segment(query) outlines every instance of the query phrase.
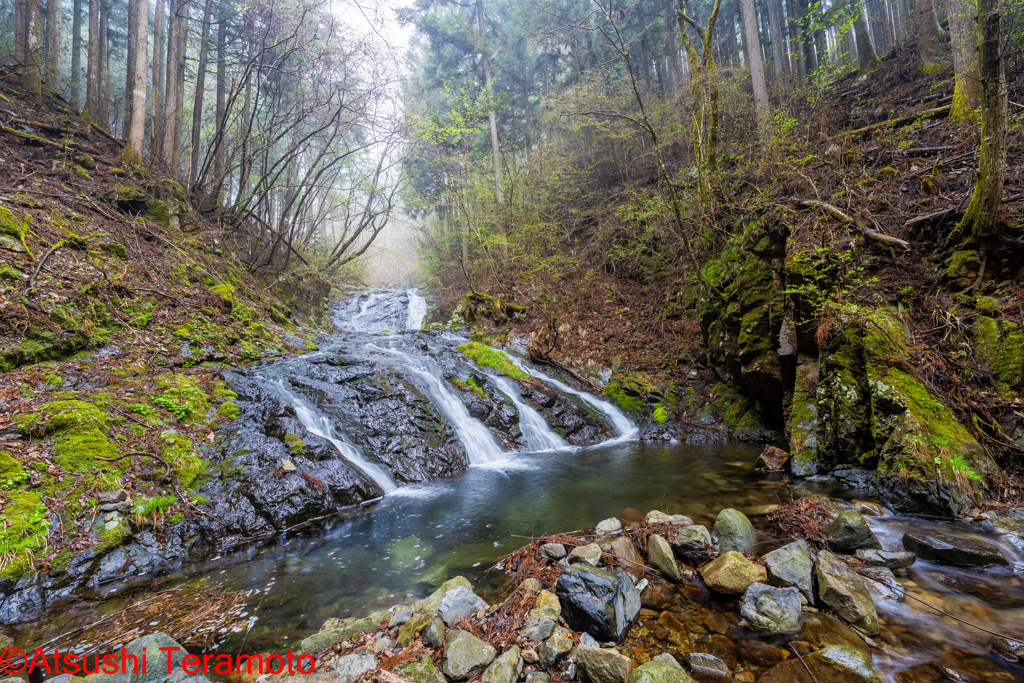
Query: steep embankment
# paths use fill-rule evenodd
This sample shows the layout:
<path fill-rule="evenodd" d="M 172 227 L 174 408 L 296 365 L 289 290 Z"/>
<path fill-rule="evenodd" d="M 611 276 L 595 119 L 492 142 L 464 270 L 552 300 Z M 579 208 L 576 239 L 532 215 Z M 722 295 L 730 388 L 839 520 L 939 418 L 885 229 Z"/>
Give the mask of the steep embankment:
<path fill-rule="evenodd" d="M 214 476 L 201 450 L 220 426 L 238 415 L 235 397 L 220 378 L 220 368 L 276 355 L 300 354 L 312 348 L 312 326 L 329 323 L 324 306 L 326 291 L 315 277 L 301 282 L 292 274 L 275 283 L 261 283 L 239 262 L 225 216 L 199 215 L 179 183 L 133 160 L 117 140 L 78 119 L 60 99 L 48 94 L 42 104 L 22 101 L 13 82 L 1 81 L 0 184 L 0 396 L 0 592 L 36 586 L 15 613 L 39 600 L 46 582 L 54 594 L 65 593 L 97 571 L 124 575 L 133 561 L 129 555 L 101 567 L 102 559 L 138 531 L 146 544 L 154 545 L 152 533 L 164 524 L 200 516 L 198 488 Z"/>

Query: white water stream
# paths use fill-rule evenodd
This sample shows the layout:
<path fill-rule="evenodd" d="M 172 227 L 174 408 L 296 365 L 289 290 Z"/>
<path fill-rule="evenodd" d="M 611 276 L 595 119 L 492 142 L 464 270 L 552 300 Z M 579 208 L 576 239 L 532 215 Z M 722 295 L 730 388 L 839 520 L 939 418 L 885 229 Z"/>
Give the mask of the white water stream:
<path fill-rule="evenodd" d="M 543 416 L 527 403 L 523 399 L 518 387 L 514 381 L 506 377 L 490 376 L 489 379 L 511 400 L 518 410 L 520 421 L 520 429 L 530 448 L 534 451 L 549 451 L 573 448 L 567 442 L 550 428 Z"/>

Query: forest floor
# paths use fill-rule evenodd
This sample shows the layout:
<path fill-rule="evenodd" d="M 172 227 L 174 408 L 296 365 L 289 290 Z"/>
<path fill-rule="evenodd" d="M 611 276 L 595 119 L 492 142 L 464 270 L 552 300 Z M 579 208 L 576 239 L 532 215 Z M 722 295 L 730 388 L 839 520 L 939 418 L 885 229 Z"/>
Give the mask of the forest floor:
<path fill-rule="evenodd" d="M 285 302 L 241 264 L 225 226 L 197 213 L 181 185 L 152 168 L 133 163 L 119 141 L 78 118 L 63 100 L 47 92 L 38 104 L 22 98 L 16 76 L 0 70 L 0 373 L 0 506 L 6 523 L 0 533 L 0 582 L 17 578 L 32 564 L 58 571 L 72 556 L 98 541 L 94 526 L 104 515 L 96 499 L 105 479 L 118 478 L 135 502 L 129 513 L 139 518 L 196 514 L 190 492 L 204 468 L 194 449 L 237 411 L 218 374 L 223 367 L 316 349 L 312 339 L 325 313 L 323 292 L 292 287 Z M 47 518 L 59 520 L 59 532 L 47 538 Z"/>

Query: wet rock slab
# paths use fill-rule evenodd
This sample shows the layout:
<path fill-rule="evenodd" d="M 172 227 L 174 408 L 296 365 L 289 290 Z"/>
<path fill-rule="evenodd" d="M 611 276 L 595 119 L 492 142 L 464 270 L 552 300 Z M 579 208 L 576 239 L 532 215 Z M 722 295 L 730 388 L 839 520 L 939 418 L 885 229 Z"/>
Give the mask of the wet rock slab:
<path fill-rule="evenodd" d="M 1007 565 L 1008 561 L 999 548 L 991 543 L 975 539 L 934 532 L 911 531 L 904 534 L 902 543 L 906 549 L 915 553 L 919 559 L 934 561 L 945 564 L 967 566 Z"/>
<path fill-rule="evenodd" d="M 563 571 L 556 584 L 556 593 L 561 604 L 562 614 L 566 621 L 574 630 L 586 632 L 601 642 L 620 642 L 636 618 L 641 606 L 640 594 L 627 573 L 621 572 L 613 573 L 583 565 L 573 565 Z"/>

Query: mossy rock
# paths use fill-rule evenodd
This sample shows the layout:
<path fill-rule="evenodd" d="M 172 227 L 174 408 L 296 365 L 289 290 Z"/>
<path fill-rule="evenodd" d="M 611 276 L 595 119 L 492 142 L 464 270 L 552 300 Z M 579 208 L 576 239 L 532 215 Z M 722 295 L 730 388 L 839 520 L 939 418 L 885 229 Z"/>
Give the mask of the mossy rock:
<path fill-rule="evenodd" d="M 25 470 L 20 462 L 11 456 L 9 452 L 0 449 L 0 486 L 8 481 L 15 480 L 25 474 Z"/>
<path fill-rule="evenodd" d="M 769 432 L 764 426 L 760 416 L 756 409 L 753 401 L 732 387 L 723 383 L 719 383 L 711 390 L 715 397 L 713 403 L 722 416 L 723 424 L 733 433 L 734 437 L 740 440 L 762 440 Z"/>
<path fill-rule="evenodd" d="M 946 271 L 944 276 L 953 289 L 963 289 L 974 283 L 981 266 L 980 256 L 976 250 L 960 250 L 954 252 L 946 261 Z"/>
<path fill-rule="evenodd" d="M 96 164 L 94 159 L 91 155 L 83 153 L 73 157 L 73 161 L 79 166 L 88 170 L 92 170 L 96 168 Z"/>
<path fill-rule="evenodd" d="M 119 203 L 126 203 L 145 202 L 148 198 L 145 193 L 132 185 L 122 184 L 116 184 L 114 192 L 113 200 Z"/>
<path fill-rule="evenodd" d="M 28 226 L 27 221 L 24 222 L 18 218 L 6 207 L 0 206 L 0 235 L 6 235 L 19 240 L 23 239 L 25 231 Z"/>
<path fill-rule="evenodd" d="M 164 228 L 169 229 L 171 225 L 171 213 L 167 204 L 159 200 L 154 199 L 150 199 L 145 202 L 142 212 L 145 217 Z"/>
<path fill-rule="evenodd" d="M 457 350 L 474 360 L 478 366 L 490 368 L 495 370 L 514 379 L 528 380 L 530 375 L 517 367 L 506 353 L 478 342 L 471 342 L 458 346 Z"/>
<path fill-rule="evenodd" d="M 24 365 L 53 360 L 62 360 L 86 348 L 90 342 L 90 338 L 79 332 L 60 339 L 51 333 L 52 341 L 41 342 L 33 340 L 27 340 L 16 346 L 6 348 L 0 351 L 0 372 L 5 372 Z"/>
<path fill-rule="evenodd" d="M 182 185 L 176 181 L 170 178 L 164 178 L 160 180 L 160 185 L 169 195 L 171 197 L 181 202 L 184 202 L 188 199 L 186 193 Z"/>
<path fill-rule="evenodd" d="M 56 462 L 64 470 L 76 472 L 88 472 L 110 468 L 111 464 L 100 459 L 111 460 L 118 455 L 117 448 L 100 429 L 91 428 L 82 430 L 74 430 L 57 439 L 54 449 Z"/>
<path fill-rule="evenodd" d="M 50 525 L 46 506 L 41 500 L 41 492 L 37 491 L 15 491 L 6 493 L 7 502 L 0 518 L 0 555 L 4 557 L 0 576 L 6 579 L 16 580 L 28 575 L 33 571 L 33 561 L 37 553 L 47 547 L 47 532 Z"/>
<path fill-rule="evenodd" d="M 127 251 L 125 245 L 118 243 L 107 242 L 109 243 L 101 243 L 100 248 L 114 256 L 122 260 L 127 260 Z"/>
<path fill-rule="evenodd" d="M 88 171 L 83 167 L 79 165 L 74 165 L 73 169 L 76 176 L 85 180 L 92 180 L 92 178 Z"/>
<path fill-rule="evenodd" d="M 19 282 L 22 278 L 22 272 L 6 263 L 2 263 L 0 266 L 0 280 L 11 282 Z"/>
<path fill-rule="evenodd" d="M 662 398 L 661 392 L 655 388 L 650 377 L 639 374 L 632 375 L 616 375 L 612 377 L 602 393 L 616 402 L 622 409 L 641 413 L 649 402 L 656 402 Z"/>
<path fill-rule="evenodd" d="M 987 316 L 978 316 L 974 324 L 973 345 L 976 359 L 990 369 L 997 381 L 1004 383 L 1010 388 L 1018 389 L 1024 386 L 1024 335 L 1015 323 L 997 320 Z"/>
<path fill-rule="evenodd" d="M 210 290 L 219 297 L 220 301 L 229 310 L 233 308 L 235 301 L 235 287 L 229 284 L 221 284 L 210 287 Z"/>

